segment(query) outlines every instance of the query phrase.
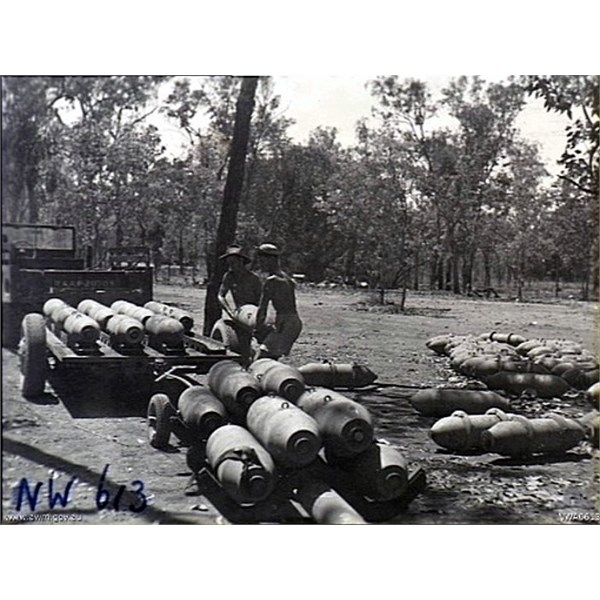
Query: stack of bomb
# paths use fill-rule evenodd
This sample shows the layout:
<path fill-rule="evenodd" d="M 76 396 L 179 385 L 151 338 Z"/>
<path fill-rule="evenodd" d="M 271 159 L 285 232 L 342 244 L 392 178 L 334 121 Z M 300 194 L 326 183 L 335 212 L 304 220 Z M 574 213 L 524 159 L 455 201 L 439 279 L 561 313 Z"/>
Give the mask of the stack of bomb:
<path fill-rule="evenodd" d="M 70 347 L 83 350 L 96 349 L 96 343 L 100 336 L 100 328 L 97 322 L 75 308 L 67 304 L 59 298 L 50 298 L 43 306 L 43 313 L 54 325 L 58 331 L 64 331 L 67 335 L 67 343 Z"/>
<path fill-rule="evenodd" d="M 148 335 L 149 345 L 160 351 L 164 351 L 177 350 L 182 351 L 184 347 L 184 327 L 180 321 L 174 318 L 157 313 L 145 307 L 141 307 L 129 302 L 122 300 L 117 300 L 111 305 L 111 309 L 115 312 L 132 318 L 137 320 L 143 324 L 145 330 Z"/>
<path fill-rule="evenodd" d="M 111 308 L 91 299 L 85 299 L 79 303 L 78 310 L 97 322 L 102 330 L 109 335 L 111 345 L 115 348 L 120 350 L 129 349 L 136 349 L 140 347 L 144 338 L 144 326 L 140 321 L 132 317 L 117 313 Z"/>
<path fill-rule="evenodd" d="M 498 409 L 491 409 L 483 415 L 469 415 L 462 411 L 456 411 L 451 416 L 440 419 L 431 428 L 430 435 L 434 442 L 440 446 L 455 452 L 493 452 L 507 456 L 526 456 L 532 454 L 561 454 L 574 447 L 586 438 L 594 440 L 594 422 L 585 417 L 581 419 L 571 419 L 555 414 L 541 418 L 531 419 L 517 415 L 505 413 Z"/>
<path fill-rule="evenodd" d="M 245 369 L 233 361 L 223 360 L 212 367 L 208 374 L 209 390 L 191 387 L 182 394 L 179 401 L 179 410 L 185 424 L 208 435 L 205 454 L 212 471 L 224 490 L 239 504 L 254 504 L 266 498 L 274 489 L 276 482 L 276 465 L 280 470 L 301 469 L 319 460 L 320 451 L 331 468 L 343 470 L 354 482 L 354 487 L 367 497 L 377 500 L 387 500 L 400 497 L 406 490 L 408 478 L 406 459 L 393 447 L 374 440 L 371 416 L 364 407 L 335 391 L 324 388 L 306 388 L 302 375 L 297 369 L 270 359 L 261 359 Z M 334 490 L 326 486 L 316 495 L 300 494 L 319 515 L 313 517 L 320 522 L 328 522 L 325 514 L 339 516 L 340 521 L 356 522 L 361 518 L 350 510 Z M 329 507 L 322 515 L 316 507 Z M 234 423 L 223 426 L 228 416 Z M 209 413 L 213 421 L 207 426 Z"/>
<path fill-rule="evenodd" d="M 189 334 L 192 332 L 194 325 L 194 320 L 190 313 L 179 308 L 170 306 L 166 304 L 155 301 L 149 301 L 144 306 L 144 308 L 153 312 L 153 313 L 173 318 L 180 322 L 184 329 L 184 333 Z"/>
<path fill-rule="evenodd" d="M 315 419 L 322 437 L 325 461 L 333 468 L 344 470 L 352 482 L 352 487 L 371 499 L 380 500 L 387 500 L 400 497 L 406 490 L 408 479 L 407 463 L 404 457 L 393 447 L 375 440 L 371 416 L 366 408 L 335 391 L 320 386 L 306 390 L 299 398 L 296 405 Z"/>
<path fill-rule="evenodd" d="M 427 341 L 426 345 L 435 352 L 449 357 L 451 366 L 460 373 L 483 380 L 489 388 L 502 390 L 515 394 L 520 394 L 525 391 L 533 391 L 541 398 L 559 397 L 573 388 L 586 389 L 598 380 L 599 372 L 597 359 L 579 344 L 568 340 L 543 340 L 537 339 L 527 340 L 520 335 L 491 332 L 475 336 L 456 336 L 452 334 L 434 337 Z"/>

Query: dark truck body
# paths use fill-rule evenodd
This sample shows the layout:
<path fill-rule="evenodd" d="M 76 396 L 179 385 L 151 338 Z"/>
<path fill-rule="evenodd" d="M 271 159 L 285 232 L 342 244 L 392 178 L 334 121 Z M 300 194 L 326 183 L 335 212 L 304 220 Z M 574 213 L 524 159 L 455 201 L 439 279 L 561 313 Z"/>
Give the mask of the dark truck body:
<path fill-rule="evenodd" d="M 140 248 L 114 249 L 109 255 L 109 267 L 103 270 L 86 268 L 85 260 L 77 256 L 74 227 L 67 226 L 13 224 L 2 224 L 2 345 L 15 348 L 20 337 L 20 324 L 25 314 L 32 312 L 42 312 L 43 303 L 51 297 L 58 297 L 74 307 L 83 299 L 90 298 L 109 305 L 116 300 L 122 299 L 142 305 L 153 298 L 153 275 L 147 252 Z"/>

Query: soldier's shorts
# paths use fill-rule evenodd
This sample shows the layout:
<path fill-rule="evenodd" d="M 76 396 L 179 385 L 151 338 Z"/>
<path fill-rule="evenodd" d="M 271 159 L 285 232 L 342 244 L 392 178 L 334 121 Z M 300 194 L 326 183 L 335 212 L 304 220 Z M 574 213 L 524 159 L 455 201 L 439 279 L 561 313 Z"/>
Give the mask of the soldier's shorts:
<path fill-rule="evenodd" d="M 273 357 L 278 357 L 289 354 L 294 343 L 299 336 L 301 332 L 303 324 L 297 313 L 291 313 L 289 314 L 277 315 L 275 323 L 275 330 L 269 333 L 260 345 L 260 349 L 266 352 Z"/>

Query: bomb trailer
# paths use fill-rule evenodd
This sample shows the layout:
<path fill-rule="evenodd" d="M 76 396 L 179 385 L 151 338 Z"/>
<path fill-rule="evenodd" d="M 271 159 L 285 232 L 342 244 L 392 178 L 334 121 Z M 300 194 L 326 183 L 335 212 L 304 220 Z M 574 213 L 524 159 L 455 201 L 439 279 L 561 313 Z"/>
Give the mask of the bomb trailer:
<path fill-rule="evenodd" d="M 353 484 L 344 469 L 330 468 L 320 457 L 305 468 L 280 468 L 274 491 L 268 498 L 248 503 L 234 501 L 217 477 L 220 465 L 210 466 L 203 452 L 205 438 L 200 444 L 193 441 L 193 427 L 189 427 L 178 408 L 179 397 L 184 390 L 198 385 L 197 375 L 207 374 L 218 362 L 241 363 L 241 357 L 221 341 L 196 334 L 189 313 L 153 301 L 153 274 L 147 250 L 140 248 L 120 248 L 110 250 L 107 269 L 91 269 L 90 261 L 77 256 L 74 228 L 66 226 L 2 224 L 2 346 L 19 349 L 23 395 L 29 397 L 42 396 L 47 379 L 57 388 L 75 388 L 77 380 L 84 395 L 96 381 L 104 392 L 123 392 L 123 383 L 131 383 L 147 412 L 150 439 L 154 446 L 161 447 L 156 438 L 157 432 L 173 432 L 189 447 L 188 462 L 218 509 L 240 522 L 256 522 L 273 519 L 273 501 L 284 507 L 283 518 L 291 505 L 306 507 L 305 516 L 317 522 L 352 522 L 389 520 L 404 510 L 425 485 L 424 471 L 418 468 L 407 474 L 403 493 L 379 502 L 354 491 Z M 256 453 L 242 442 L 241 446 L 224 451 L 225 460 L 242 461 L 241 482 L 261 465 Z"/>

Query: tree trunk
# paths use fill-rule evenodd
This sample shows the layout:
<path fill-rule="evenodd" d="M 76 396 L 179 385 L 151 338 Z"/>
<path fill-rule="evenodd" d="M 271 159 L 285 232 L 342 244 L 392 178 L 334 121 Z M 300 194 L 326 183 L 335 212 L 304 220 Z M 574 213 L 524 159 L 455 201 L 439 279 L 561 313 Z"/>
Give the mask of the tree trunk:
<path fill-rule="evenodd" d="M 437 253 L 434 252 L 431 259 L 430 263 L 429 280 L 430 290 L 435 290 L 438 277 L 438 260 Z"/>
<path fill-rule="evenodd" d="M 491 268 L 489 252 L 484 250 L 483 255 L 484 279 L 484 287 L 487 288 L 493 287 L 491 285 Z"/>
<path fill-rule="evenodd" d="M 459 262 L 459 257 L 457 252 L 453 251 L 452 256 L 452 291 L 456 294 L 460 294 L 461 290 L 460 285 Z"/>
<path fill-rule="evenodd" d="M 184 254 L 183 233 L 183 228 L 181 225 L 179 229 L 178 252 L 179 273 L 184 276 L 184 266 L 185 258 Z"/>
<path fill-rule="evenodd" d="M 213 260 L 213 268 L 207 288 L 204 316 L 204 334 L 209 335 L 215 322 L 219 319 L 221 312 L 217 298 L 218 289 L 225 270 L 224 262 L 218 260 L 218 256 L 224 253 L 227 246 L 234 242 L 237 225 L 237 218 L 241 193 L 244 181 L 245 163 L 249 137 L 251 117 L 253 111 L 258 77 L 244 77 L 237 102 L 235 120 L 227 176 L 224 191 L 223 201 L 216 239 L 216 250 Z"/>
<path fill-rule="evenodd" d="M 443 290 L 445 289 L 444 266 L 445 265 L 443 256 L 438 256 L 437 261 L 437 290 Z"/>
<path fill-rule="evenodd" d="M 28 198 L 29 216 L 28 221 L 31 223 L 37 223 L 39 218 L 39 208 L 36 191 L 35 190 L 35 182 L 32 178 L 28 178 L 26 185 Z"/>
<path fill-rule="evenodd" d="M 413 289 L 417 291 L 419 290 L 420 280 L 419 276 L 420 266 L 420 258 L 419 247 L 415 248 L 414 269 Z"/>

